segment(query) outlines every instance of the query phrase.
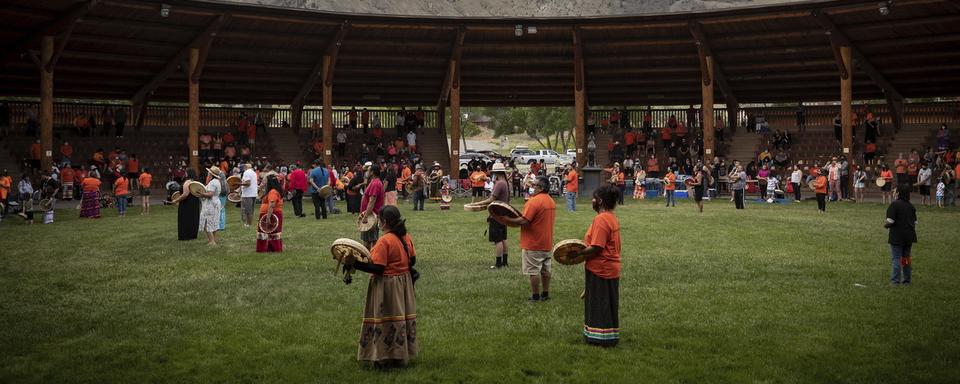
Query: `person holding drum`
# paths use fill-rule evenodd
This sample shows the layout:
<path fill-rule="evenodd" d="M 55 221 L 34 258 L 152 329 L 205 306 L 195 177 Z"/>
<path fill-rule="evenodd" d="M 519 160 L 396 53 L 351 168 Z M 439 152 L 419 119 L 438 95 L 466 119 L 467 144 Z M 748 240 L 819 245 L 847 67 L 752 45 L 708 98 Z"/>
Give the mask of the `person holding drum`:
<path fill-rule="evenodd" d="M 360 213 L 358 219 L 358 224 L 364 224 L 374 216 L 379 215 L 381 209 L 384 205 L 385 197 L 385 191 L 384 186 L 380 178 L 380 169 L 379 165 L 373 164 L 367 170 L 367 175 L 368 183 L 363 195 L 360 206 Z M 379 228 L 375 225 L 370 229 L 361 233 L 361 238 L 367 249 L 372 249 L 372 247 L 377 241 L 379 237 Z"/>
<path fill-rule="evenodd" d="M 619 221 L 613 212 L 619 199 L 620 190 L 609 184 L 602 184 L 593 194 L 592 205 L 597 214 L 594 218 L 584 237 L 585 248 L 578 251 L 572 251 L 568 258 L 586 257 L 585 270 L 584 315 L 583 331 L 584 339 L 588 344 L 603 346 L 615 346 L 619 340 L 619 282 L 621 267 L 621 242 Z"/>
<path fill-rule="evenodd" d="M 508 253 L 505 242 L 507 238 L 507 230 L 506 226 L 495 220 L 492 216 L 488 216 L 487 220 L 488 224 L 488 240 L 494 244 L 496 261 L 494 265 L 489 268 L 493 269 L 497 269 L 508 266 Z M 491 195 L 487 198 L 479 202 L 478 205 L 487 205 L 495 201 L 497 201 L 509 204 L 510 196 L 510 189 L 507 182 L 507 168 L 500 162 L 495 162 L 491 169 L 491 175 L 495 180 Z"/>
<path fill-rule="evenodd" d="M 529 276 L 532 294 L 529 300 L 532 302 L 549 300 L 549 287 L 551 276 L 551 251 L 553 247 L 553 233 L 556 210 L 555 203 L 549 194 L 549 179 L 544 176 L 537 176 L 532 184 L 533 196 L 525 203 L 523 214 L 517 217 L 494 216 L 495 219 L 505 225 L 520 227 L 520 242 L 522 262 L 522 274 Z"/>
<path fill-rule="evenodd" d="M 893 180 L 894 178 L 893 173 L 886 164 L 882 164 L 881 169 L 880 178 L 884 181 L 881 186 L 882 198 L 882 203 L 884 204 L 893 203 L 892 190 Z"/>
<path fill-rule="evenodd" d="M 355 269 L 371 274 L 366 296 L 357 359 L 372 362 L 379 367 L 387 367 L 406 364 L 418 354 L 419 348 L 416 327 L 416 301 L 414 284 L 418 275 L 413 267 L 416 263 L 416 254 L 412 240 L 407 231 L 404 220 L 396 206 L 385 206 L 380 212 L 377 226 L 384 231 L 384 235 L 370 251 L 370 263 L 361 262 L 349 257 L 343 260 L 345 270 Z"/>
<path fill-rule="evenodd" d="M 179 195 L 175 192 L 171 203 L 178 204 L 178 240 L 194 240 L 198 237 L 200 218 L 200 200 L 190 192 L 189 186 L 196 178 L 196 172 L 191 168 L 186 170 L 185 179 L 182 185 L 182 190 Z"/>
<path fill-rule="evenodd" d="M 260 253 L 271 252 L 282 252 L 283 248 L 282 235 L 283 211 L 283 199 L 282 188 L 276 175 L 268 175 L 265 180 L 266 182 L 266 190 L 260 206 L 257 231 L 256 252 Z"/>
<path fill-rule="evenodd" d="M 258 180 L 257 173 L 254 171 L 251 162 L 244 163 L 244 170 L 242 175 L 241 190 L 241 217 L 245 227 L 249 227 L 252 222 L 252 218 L 255 201 L 258 193 Z"/>

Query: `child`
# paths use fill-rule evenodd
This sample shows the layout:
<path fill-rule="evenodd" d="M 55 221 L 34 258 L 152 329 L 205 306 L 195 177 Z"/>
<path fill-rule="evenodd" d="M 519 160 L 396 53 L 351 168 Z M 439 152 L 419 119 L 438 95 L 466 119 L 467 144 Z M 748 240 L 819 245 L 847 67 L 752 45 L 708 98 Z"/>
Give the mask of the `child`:
<path fill-rule="evenodd" d="M 779 180 L 777 179 L 776 174 L 771 172 L 767 177 L 767 188 L 766 194 L 768 198 L 767 201 L 769 204 L 775 202 L 776 192 L 778 185 Z"/>
<path fill-rule="evenodd" d="M 943 200 L 946 186 L 944 177 L 941 177 L 939 182 L 937 185 L 936 194 L 937 206 L 943 209 Z"/>

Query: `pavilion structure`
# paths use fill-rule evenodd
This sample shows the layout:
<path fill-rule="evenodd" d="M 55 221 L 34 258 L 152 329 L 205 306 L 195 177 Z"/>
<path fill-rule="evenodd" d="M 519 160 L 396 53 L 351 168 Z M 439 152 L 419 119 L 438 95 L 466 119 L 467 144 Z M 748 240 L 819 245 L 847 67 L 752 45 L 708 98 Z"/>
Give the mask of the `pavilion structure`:
<path fill-rule="evenodd" d="M 321 104 L 324 142 L 333 142 L 332 106 L 435 106 L 442 117 L 450 107 L 450 168 L 458 168 L 461 106 L 575 106 L 578 162 L 584 164 L 585 112 L 591 106 L 701 104 L 707 117 L 718 102 L 735 117 L 740 103 L 816 101 L 842 101 L 843 151 L 851 150 L 851 100 L 886 99 L 896 126 L 902 124 L 904 99 L 960 95 L 960 0 L 817 0 L 715 11 L 631 16 L 567 18 L 464 18 L 363 15 L 280 8 L 202 0 L 47 0 L 43 1 L 9 0 L 0 3 L 0 69 L 0 95 L 40 97 L 42 161 L 48 168 L 53 150 L 53 104 L 55 96 L 130 101 L 136 122 L 142 124 L 148 102 L 188 102 L 190 163 L 197 168 L 199 102 L 291 105 L 293 128 L 300 127 L 303 107 Z M 704 135 L 705 155 L 712 158 L 713 135 Z M 708 133 L 714 121 L 706 117 L 702 127 Z"/>

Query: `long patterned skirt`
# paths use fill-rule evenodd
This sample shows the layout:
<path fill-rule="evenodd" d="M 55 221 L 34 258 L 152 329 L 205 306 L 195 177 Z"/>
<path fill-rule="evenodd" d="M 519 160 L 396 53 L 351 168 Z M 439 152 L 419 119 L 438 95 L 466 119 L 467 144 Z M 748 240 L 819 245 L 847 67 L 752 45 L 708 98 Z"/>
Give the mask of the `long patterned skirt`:
<path fill-rule="evenodd" d="M 101 214 L 100 211 L 101 209 L 99 199 L 100 196 L 99 191 L 83 191 L 82 198 L 80 216 L 82 218 L 100 218 Z"/>
<path fill-rule="evenodd" d="M 282 252 L 283 246 L 282 237 L 283 217 L 282 213 L 278 212 L 276 214 L 278 218 L 278 224 L 276 229 L 270 232 L 261 232 L 259 225 L 257 231 L 256 252 L 260 253 L 269 252 Z M 264 215 L 260 215 L 261 219 Z"/>
<path fill-rule="evenodd" d="M 583 331 L 584 338 L 587 343 L 602 346 L 615 346 L 619 340 L 619 320 L 618 316 L 619 302 L 619 279 L 603 279 L 585 269 L 585 296 L 584 300 L 585 316 Z"/>
<path fill-rule="evenodd" d="M 406 363 L 417 355 L 419 349 L 416 328 L 416 301 L 413 280 L 409 273 L 394 276 L 372 275 L 368 286 L 357 358 L 361 361 L 383 362 L 391 360 Z"/>
<path fill-rule="evenodd" d="M 74 186 L 74 182 L 65 182 L 63 183 L 62 194 L 62 199 L 65 200 L 73 200 Z"/>

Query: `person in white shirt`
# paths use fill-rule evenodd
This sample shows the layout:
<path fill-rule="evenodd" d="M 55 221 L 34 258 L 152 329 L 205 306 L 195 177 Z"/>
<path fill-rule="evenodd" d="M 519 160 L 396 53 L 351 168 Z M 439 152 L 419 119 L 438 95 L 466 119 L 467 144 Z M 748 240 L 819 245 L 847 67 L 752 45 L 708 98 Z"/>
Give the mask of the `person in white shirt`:
<path fill-rule="evenodd" d="M 927 163 L 922 163 L 921 168 L 918 173 L 917 183 L 919 186 L 919 190 L 922 200 L 921 204 L 926 205 L 930 205 L 930 192 L 932 172 Z"/>
<path fill-rule="evenodd" d="M 258 182 L 256 172 L 254 171 L 251 163 L 246 163 L 244 166 L 244 170 L 241 181 L 241 217 L 245 227 L 249 227 L 252 223 L 253 214 L 255 201 L 258 193 Z"/>
<path fill-rule="evenodd" d="M 830 201 L 837 201 L 841 198 L 840 183 L 840 166 L 838 162 L 836 157 L 832 157 L 831 161 L 827 167 L 828 173 L 828 182 L 830 197 Z"/>
<path fill-rule="evenodd" d="M 799 203 L 801 200 L 801 184 L 803 173 L 799 165 L 794 165 L 790 180 L 792 189 L 793 189 L 794 193 L 795 202 Z"/>
<path fill-rule="evenodd" d="M 410 130 L 410 132 L 406 135 L 406 139 L 408 147 L 410 153 L 416 153 L 416 134 L 414 130 Z"/>
<path fill-rule="evenodd" d="M 778 189 L 779 181 L 777 177 L 775 172 L 771 172 L 767 179 L 767 189 L 768 203 L 774 203 L 776 196 L 776 190 Z"/>
<path fill-rule="evenodd" d="M 341 129 L 338 133 L 336 137 L 337 145 L 338 156 L 343 157 L 345 153 L 346 147 L 347 135 L 346 131 Z"/>

